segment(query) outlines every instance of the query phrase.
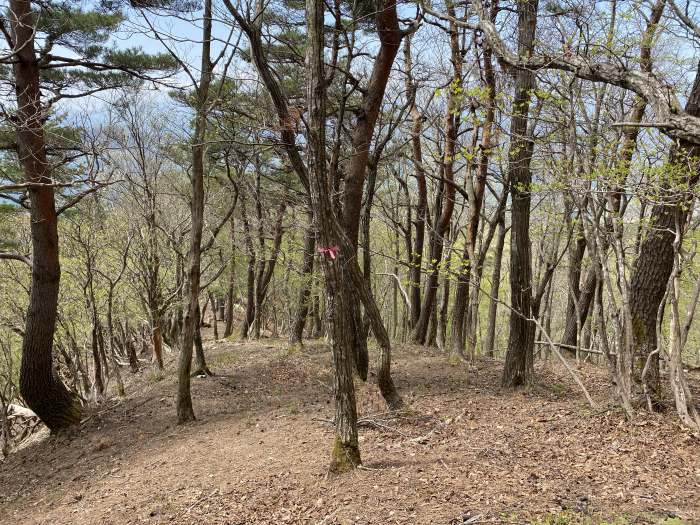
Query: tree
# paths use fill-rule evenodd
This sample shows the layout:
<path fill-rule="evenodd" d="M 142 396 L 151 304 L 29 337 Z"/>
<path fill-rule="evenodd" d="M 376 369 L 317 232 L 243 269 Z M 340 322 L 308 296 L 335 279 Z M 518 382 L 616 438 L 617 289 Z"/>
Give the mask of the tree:
<path fill-rule="evenodd" d="M 209 90 L 212 79 L 213 64 L 211 59 L 212 21 L 212 0 L 205 0 L 203 18 L 201 67 L 199 83 L 195 87 L 196 102 L 194 132 L 192 139 L 191 210 L 191 236 L 186 283 L 188 290 L 188 303 L 184 320 L 178 377 L 177 417 L 180 424 L 195 420 L 190 389 L 190 374 L 195 331 L 199 329 L 199 302 L 201 271 L 201 250 L 204 214 L 204 183 L 205 143 L 209 97 Z"/>
<path fill-rule="evenodd" d="M 172 68 L 172 63 L 160 57 L 149 57 L 138 50 L 116 51 L 103 45 L 123 20 L 119 12 L 82 11 L 57 2 L 43 3 L 35 7 L 30 0 L 11 0 L 9 4 L 10 31 L 2 30 L 9 50 L 2 61 L 13 65 L 12 81 L 16 96 L 17 151 L 28 190 L 32 220 L 32 286 L 23 345 L 20 385 L 22 395 L 29 406 L 54 432 L 80 421 L 80 406 L 54 373 L 52 359 L 53 337 L 55 332 L 60 270 L 58 251 L 58 212 L 55 205 L 51 168 L 47 157 L 44 130 L 47 111 L 57 102 L 67 96 L 74 97 L 113 88 L 128 82 L 133 78 L 145 78 L 149 71 Z M 53 90 L 53 96 L 44 101 L 43 89 Z M 68 51 L 69 56 L 58 55 L 61 48 Z M 37 50 L 36 43 L 40 37 L 44 44 Z"/>
<path fill-rule="evenodd" d="M 519 69 L 514 72 L 514 96 L 512 106 L 513 115 L 511 119 L 508 176 L 510 184 L 512 210 L 510 276 L 512 309 L 510 315 L 508 348 L 502 379 L 503 386 L 514 387 L 531 382 L 533 373 L 534 324 L 529 320 L 532 313 L 532 268 L 530 238 L 530 215 L 532 175 L 530 165 L 534 145 L 528 134 L 528 117 L 531 93 L 535 86 L 535 77 L 533 72 L 525 69 Z M 518 4 L 518 55 L 530 56 L 534 48 L 537 20 L 538 0 L 527 0 Z"/>

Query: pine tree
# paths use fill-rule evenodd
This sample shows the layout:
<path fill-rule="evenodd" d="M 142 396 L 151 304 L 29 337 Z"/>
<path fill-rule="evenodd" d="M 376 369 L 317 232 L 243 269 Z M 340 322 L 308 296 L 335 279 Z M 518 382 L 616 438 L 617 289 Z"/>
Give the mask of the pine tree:
<path fill-rule="evenodd" d="M 58 378 L 52 362 L 53 340 L 56 322 L 60 276 L 57 220 L 61 210 L 56 207 L 54 173 L 46 137 L 52 111 L 59 101 L 83 97 L 145 80 L 162 81 L 176 69 L 172 58 L 160 55 L 149 55 L 138 49 L 116 49 L 110 43 L 110 37 L 126 19 L 117 5 L 103 5 L 93 11 L 73 6 L 72 2 L 47 1 L 39 4 L 28 0 L 10 0 L 6 17 L 0 20 L 0 27 L 6 42 L 0 61 L 5 66 L 0 73 L 2 82 L 13 88 L 17 106 L 11 116 L 18 160 L 24 179 L 22 190 L 28 197 L 31 219 L 32 258 L 32 282 L 23 343 L 20 376 L 20 391 L 27 404 L 53 432 L 79 422 L 81 414 L 80 408 L 74 397 Z"/>

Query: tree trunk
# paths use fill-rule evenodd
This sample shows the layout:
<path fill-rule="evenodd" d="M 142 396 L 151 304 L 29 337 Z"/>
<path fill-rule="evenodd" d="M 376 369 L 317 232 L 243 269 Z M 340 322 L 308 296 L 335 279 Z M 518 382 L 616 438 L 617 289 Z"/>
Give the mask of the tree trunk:
<path fill-rule="evenodd" d="M 442 260 L 445 236 L 449 230 L 454 204 L 455 188 L 453 183 L 454 179 L 454 174 L 453 170 L 456 147 L 458 117 L 453 114 L 457 98 L 451 94 L 445 117 L 445 149 L 443 157 L 442 170 L 443 177 L 439 185 L 440 189 L 436 198 L 434 228 L 430 236 L 430 266 L 420 315 L 412 336 L 413 343 L 425 345 L 428 334 L 429 322 L 434 313 L 438 285 L 439 265 Z"/>
<path fill-rule="evenodd" d="M 280 251 L 283 232 L 283 220 L 285 215 L 286 205 L 286 195 L 280 205 L 277 218 L 275 222 L 273 244 L 269 260 L 263 259 L 264 253 L 264 241 L 261 236 L 258 270 L 255 279 L 255 313 L 253 325 L 253 332 L 255 340 L 260 338 L 262 325 L 263 306 L 267 296 L 267 291 L 269 287 Z"/>
<path fill-rule="evenodd" d="M 505 226 L 503 216 L 498 221 L 498 234 L 496 244 L 494 257 L 489 306 L 486 341 L 484 345 L 484 352 L 489 357 L 494 357 L 495 335 L 498 301 L 500 289 L 502 258 L 505 240 L 507 230 Z"/>
<path fill-rule="evenodd" d="M 214 375 L 208 367 L 205 357 L 200 327 L 200 323 L 198 322 L 196 328 L 194 336 L 195 364 L 194 371 L 191 375 L 192 377 L 201 376 L 212 376 Z M 197 319 L 200 320 L 201 313 L 198 307 L 197 312 Z"/>
<path fill-rule="evenodd" d="M 81 415 L 80 406 L 58 377 L 52 362 L 53 339 L 56 323 L 60 273 L 57 216 L 49 164 L 46 156 L 43 124 L 44 114 L 41 103 L 40 72 L 34 44 L 35 13 L 29 0 L 10 0 L 8 16 L 14 37 L 13 56 L 13 68 L 17 106 L 17 125 L 18 157 L 27 183 L 34 184 L 28 189 L 30 203 L 32 250 L 32 280 L 23 341 L 20 374 L 20 391 L 29 408 L 33 410 L 50 429 L 55 432 L 79 422 Z"/>
<path fill-rule="evenodd" d="M 125 394 L 125 390 L 120 369 L 116 357 L 116 337 L 114 329 L 113 312 L 113 302 L 114 286 L 111 284 L 108 292 L 107 309 L 106 317 L 107 319 L 107 332 L 109 344 L 109 358 L 116 377 L 118 395 L 123 397 Z"/>
<path fill-rule="evenodd" d="M 347 236 L 357 252 L 363 193 L 368 165 L 370 148 L 375 127 L 394 61 L 399 49 L 403 35 L 399 26 L 396 0 L 384 0 L 378 3 L 375 18 L 375 22 L 380 44 L 379 50 L 373 64 L 371 75 L 363 95 L 361 108 L 356 114 L 356 120 L 351 135 L 352 150 L 347 173 L 344 182 L 342 214 L 342 222 Z M 359 303 L 355 299 L 352 287 L 344 286 L 345 302 L 349 305 L 347 322 L 353 327 L 355 365 L 360 377 L 366 379 L 368 358 L 366 337 Z M 345 284 L 350 281 L 349 276 L 343 276 Z"/>
<path fill-rule="evenodd" d="M 312 317 L 313 315 L 313 321 L 312 338 L 320 338 L 323 334 L 323 325 L 321 317 L 321 299 L 319 294 L 314 295 L 313 310 Z"/>
<path fill-rule="evenodd" d="M 530 70 L 520 69 L 515 72 L 515 92 L 512 107 L 513 115 L 511 120 L 508 176 L 510 183 L 512 212 L 510 278 L 512 309 L 510 315 L 510 327 L 508 347 L 502 380 L 503 387 L 515 387 L 530 383 L 533 378 L 534 323 L 530 323 L 532 295 L 532 264 L 529 232 L 530 228 L 531 178 L 530 162 L 532 155 L 533 143 L 527 132 L 528 128 L 529 100 L 535 85 L 534 73 Z M 518 6 L 518 53 L 523 56 L 529 56 L 533 53 L 537 20 L 538 0 L 523 0 Z"/>
<path fill-rule="evenodd" d="M 345 304 L 346 294 L 342 293 L 342 276 L 337 259 L 324 256 L 323 263 L 327 302 L 328 325 L 331 331 L 333 362 L 335 374 L 335 437 L 332 450 L 330 472 L 340 473 L 352 470 L 361 463 L 357 429 L 357 417 L 354 382 L 352 372 L 352 339 L 348 331 L 350 327 L 346 322 L 346 312 L 350 305 Z M 324 45 L 324 3 L 320 0 L 307 0 L 307 83 L 308 139 L 310 192 L 315 223 L 322 246 L 338 246 L 339 242 L 334 226 L 333 205 L 330 199 L 331 193 L 326 175 L 325 142 L 326 111 L 325 106 L 325 78 L 323 57 Z"/>
<path fill-rule="evenodd" d="M 313 214 L 311 208 L 308 209 L 308 228 L 305 234 L 304 241 L 301 284 L 296 315 L 290 335 L 290 344 L 302 344 L 304 330 L 308 316 L 311 296 L 315 252 L 316 236 L 313 226 Z"/>
<path fill-rule="evenodd" d="M 219 340 L 218 324 L 219 310 L 218 306 L 217 301 L 212 292 L 209 292 L 208 295 L 209 301 L 211 305 L 213 313 L 213 323 L 212 321 L 214 340 L 217 341 Z M 203 318 L 198 325 L 201 326 Z"/>
<path fill-rule="evenodd" d="M 201 270 L 201 246 L 204 216 L 204 166 L 207 108 L 212 71 L 210 56 L 212 29 L 212 0 L 205 0 L 204 4 L 201 67 L 201 73 L 199 85 L 196 89 L 197 102 L 194 133 L 192 142 L 191 207 L 191 239 L 186 280 L 188 295 L 188 303 L 185 315 L 178 373 L 177 418 L 179 425 L 195 419 L 190 390 L 190 379 L 192 355 L 195 333 L 199 331 L 199 301 Z"/>
<path fill-rule="evenodd" d="M 241 327 L 241 338 L 247 338 L 255 317 L 255 279 L 256 257 L 252 241 L 250 227 L 246 214 L 245 205 L 245 200 L 242 200 L 243 221 L 246 240 L 246 244 L 248 249 L 248 254 L 246 298 L 246 308 L 243 323 Z"/>
<path fill-rule="evenodd" d="M 566 347 L 572 347 L 576 345 L 579 322 L 579 312 L 582 312 L 581 291 L 580 287 L 582 263 L 586 247 L 586 240 L 582 232 L 579 231 L 576 241 L 569 250 L 569 264 L 567 278 L 568 285 L 567 304 L 565 316 L 565 330 L 561 341 L 562 345 L 568 345 L 561 347 L 568 351 Z M 595 276 L 595 270 L 590 274 Z"/>
<path fill-rule="evenodd" d="M 233 333 L 234 307 L 235 266 L 234 255 L 234 238 L 235 228 L 233 215 L 232 214 L 230 222 L 231 258 L 229 264 L 229 277 L 225 318 L 224 338 L 230 337 Z"/>
<path fill-rule="evenodd" d="M 666 200 L 653 206 L 647 232 L 640 248 L 640 253 L 632 273 L 630 300 L 634 340 L 637 381 L 641 381 L 641 373 L 651 354 L 647 383 L 652 401 L 656 407 L 660 406 L 662 397 L 659 364 L 659 353 L 652 354 L 657 347 L 656 324 L 659 310 L 673 266 L 673 246 L 678 224 L 682 229 L 686 223 L 689 195 L 683 188 L 693 188 L 700 177 L 700 168 L 697 160 L 700 154 L 700 147 L 687 142 L 681 141 L 673 146 L 669 156 L 670 177 L 670 185 L 680 184 L 680 188 L 672 193 Z M 700 63 L 698 68 L 692 89 L 684 110 L 692 116 L 700 116 Z M 685 180 L 679 179 L 679 174 L 683 174 Z"/>
<path fill-rule="evenodd" d="M 415 102 L 417 89 L 412 76 L 411 37 L 406 37 L 404 51 L 404 59 L 406 78 L 406 88 L 407 98 L 410 103 L 412 160 L 414 165 L 414 175 L 417 181 L 418 197 L 415 225 L 415 237 L 408 255 L 409 269 L 411 315 L 409 328 L 413 329 L 418 322 L 421 310 L 421 295 L 422 261 L 424 246 L 425 231 L 427 208 L 427 187 L 422 155 L 421 139 L 423 116 L 418 109 Z"/>
<path fill-rule="evenodd" d="M 469 294 L 470 282 L 476 254 L 476 244 L 490 156 L 493 123 L 495 118 L 496 94 L 495 78 L 492 61 L 492 53 L 489 47 L 484 47 L 483 72 L 487 90 L 487 107 L 482 136 L 479 161 L 475 183 L 469 183 L 469 217 L 467 228 L 464 251 L 458 273 L 450 347 L 450 353 L 453 358 L 463 355 L 466 341 L 465 324 L 465 316 L 468 310 L 467 305 Z M 497 1 L 492 1 L 491 18 L 495 19 L 497 11 Z M 455 58 L 461 58 L 461 54 Z M 470 166 L 468 173 L 472 171 Z"/>

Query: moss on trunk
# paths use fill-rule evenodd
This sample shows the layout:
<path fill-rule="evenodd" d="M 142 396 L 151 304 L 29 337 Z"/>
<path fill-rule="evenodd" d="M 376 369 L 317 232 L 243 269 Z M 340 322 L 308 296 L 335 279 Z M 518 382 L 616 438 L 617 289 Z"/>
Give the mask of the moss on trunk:
<path fill-rule="evenodd" d="M 334 474 L 340 474 L 351 471 L 358 467 L 361 463 L 359 447 L 356 445 L 348 445 L 341 442 L 340 438 L 336 437 L 333 446 L 331 456 L 331 461 L 329 471 Z"/>

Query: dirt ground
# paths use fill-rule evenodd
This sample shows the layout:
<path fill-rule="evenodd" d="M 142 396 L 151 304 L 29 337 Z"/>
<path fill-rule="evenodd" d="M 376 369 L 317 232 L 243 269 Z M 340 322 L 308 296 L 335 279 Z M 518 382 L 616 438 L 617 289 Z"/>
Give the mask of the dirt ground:
<path fill-rule="evenodd" d="M 542 524 L 700 524 L 700 441 L 680 428 L 673 417 L 649 416 L 632 425 L 624 422 L 621 413 L 609 404 L 610 381 L 606 370 L 586 365 L 579 370 L 600 407 L 591 409 L 564 369 L 547 361 L 537 364 L 538 386 L 515 393 L 499 389 L 501 362 L 481 360 L 474 370 L 452 365 L 436 350 L 405 346 L 396 348 L 394 372 L 398 387 L 411 409 L 398 417 L 387 414 L 373 381 L 358 387 L 358 404 L 361 418 L 360 443 L 364 466 L 354 473 L 331 479 L 326 474 L 332 437 L 333 404 L 330 389 L 330 354 L 321 342 L 291 352 L 283 341 L 265 340 L 258 343 L 209 342 L 207 350 L 215 377 L 192 380 L 197 422 L 182 427 L 174 424 L 175 365 L 173 355 L 163 380 L 156 380 L 149 368 L 129 378 L 130 397 L 106 401 L 70 436 L 48 437 L 16 453 L 0 465 L 0 522 L 4 524 L 334 524 L 470 524 L 475 523 Z"/>

